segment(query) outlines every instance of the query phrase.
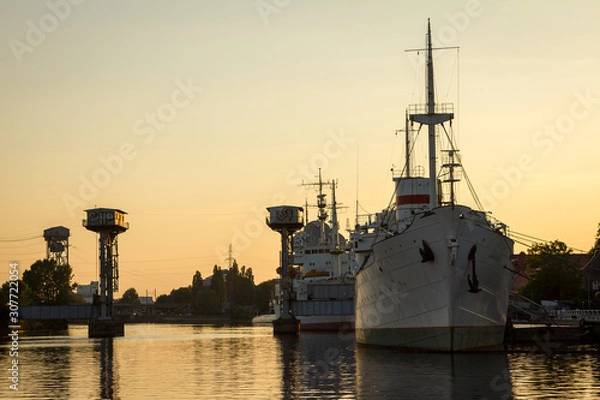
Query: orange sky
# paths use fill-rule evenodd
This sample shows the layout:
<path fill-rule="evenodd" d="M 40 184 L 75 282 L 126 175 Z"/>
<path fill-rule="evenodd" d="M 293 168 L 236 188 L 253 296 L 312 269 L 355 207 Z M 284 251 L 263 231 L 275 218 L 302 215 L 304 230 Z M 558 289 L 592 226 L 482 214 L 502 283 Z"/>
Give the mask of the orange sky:
<path fill-rule="evenodd" d="M 427 19 L 431 18 L 435 46 L 461 48 L 436 53 L 436 88 L 439 102 L 456 102 L 459 144 L 465 167 L 486 207 L 514 231 L 549 240 L 559 239 L 578 250 L 590 249 L 600 218 L 599 156 L 600 94 L 599 4 L 594 1 L 502 1 L 492 0 L 377 2 L 351 1 L 135 1 L 57 0 L 9 2 L 0 13 L 0 74 L 1 84 L 0 153 L 1 188 L 0 265 L 15 260 L 25 267 L 46 255 L 42 230 L 59 224 L 71 229 L 70 260 L 78 283 L 97 280 L 95 235 L 82 227 L 83 210 L 97 205 L 127 210 L 131 229 L 119 237 L 121 288 L 160 294 L 190 283 L 195 269 L 207 277 L 215 264 L 226 267 L 227 247 L 231 242 L 237 262 L 253 269 L 257 283 L 275 277 L 280 238 L 263 223 L 268 205 L 313 203 L 315 192 L 298 184 L 313 180 L 321 167 L 325 178 L 339 180 L 338 201 L 347 207 L 341 213 L 342 228 L 354 221 L 356 195 L 363 209 L 374 213 L 387 206 L 393 191 L 390 168 L 402 165 L 403 139 L 393 133 L 403 126 L 405 106 L 423 101 L 423 64 L 416 54 L 404 50 L 423 46 Z M 460 200 L 473 204 L 465 193 Z"/>

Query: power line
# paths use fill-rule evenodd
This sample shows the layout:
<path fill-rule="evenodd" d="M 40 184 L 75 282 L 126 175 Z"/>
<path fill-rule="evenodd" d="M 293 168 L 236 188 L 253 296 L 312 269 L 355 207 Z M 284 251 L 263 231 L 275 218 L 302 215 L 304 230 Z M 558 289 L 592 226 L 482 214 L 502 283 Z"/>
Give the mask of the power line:
<path fill-rule="evenodd" d="M 122 263 L 130 264 L 141 263 L 146 263 L 165 262 L 176 261 L 187 260 L 202 259 L 214 257 L 215 256 L 211 255 L 209 256 L 200 256 L 194 257 L 180 258 L 164 259 L 142 260 L 135 260 L 133 261 L 123 260 Z"/>
<path fill-rule="evenodd" d="M 0 243 L 4 243 L 21 242 L 37 239 L 44 237 L 41 235 L 37 235 L 35 236 L 26 238 L 14 239 L 4 239 L 0 238 Z"/>

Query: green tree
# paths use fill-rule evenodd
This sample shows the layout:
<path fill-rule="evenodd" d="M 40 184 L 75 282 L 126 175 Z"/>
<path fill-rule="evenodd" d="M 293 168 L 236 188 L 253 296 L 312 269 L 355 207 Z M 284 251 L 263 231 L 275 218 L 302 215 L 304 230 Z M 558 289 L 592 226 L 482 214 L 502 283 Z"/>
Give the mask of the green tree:
<path fill-rule="evenodd" d="M 254 279 L 251 268 L 246 268 L 245 266 L 241 266 L 240 272 L 239 279 L 237 283 L 237 295 L 236 300 L 237 304 L 244 305 L 252 305 L 254 300 Z"/>
<path fill-rule="evenodd" d="M 164 294 L 162 294 L 158 296 L 156 300 L 156 304 L 168 304 L 172 302 L 171 299 L 170 295 Z"/>
<path fill-rule="evenodd" d="M 217 294 L 214 290 L 208 287 L 204 287 L 203 289 L 199 291 L 195 300 L 196 312 L 201 315 L 221 315 L 221 305 L 222 304 L 218 303 Z"/>
<path fill-rule="evenodd" d="M 181 287 L 177 289 L 172 289 L 169 295 L 163 294 L 158 296 L 156 300 L 156 304 L 191 304 L 192 300 L 191 299 L 191 286 Z"/>
<path fill-rule="evenodd" d="M 273 297 L 274 296 L 275 286 L 277 279 L 273 279 L 268 281 L 263 282 L 257 285 L 254 290 L 254 306 L 256 310 L 260 313 L 266 313 L 270 311 L 270 304 Z"/>
<path fill-rule="evenodd" d="M 191 286 L 186 286 L 188 287 L 181 287 L 177 289 L 173 289 L 170 294 L 171 299 L 172 303 L 181 304 L 191 304 L 192 300 L 191 295 Z"/>
<path fill-rule="evenodd" d="M 528 275 L 531 279 L 519 289 L 519 293 L 536 301 L 545 300 L 574 300 L 583 298 L 583 272 L 577 262 L 571 257 L 572 251 L 566 244 L 558 240 L 552 242 L 535 244 L 528 251 L 528 256 L 526 260 L 526 268 Z"/>
<path fill-rule="evenodd" d="M 2 323 L 2 327 L 7 327 L 9 324 L 9 303 L 11 290 L 10 289 L 11 285 L 10 281 L 6 281 L 0 288 L 0 323 Z M 31 295 L 31 291 L 27 284 L 21 280 L 12 282 L 12 288 L 18 288 L 18 298 L 15 299 L 13 295 L 13 300 L 17 300 L 19 306 L 25 306 L 32 305 L 33 303 Z M 12 293 L 15 294 L 15 290 L 13 289 Z"/>
<path fill-rule="evenodd" d="M 194 275 L 192 280 L 192 284 L 191 289 L 193 294 L 198 292 L 202 289 L 203 285 L 203 279 L 201 273 L 197 270 Z"/>
<path fill-rule="evenodd" d="M 232 306 L 239 305 L 252 305 L 254 296 L 254 278 L 252 274 L 252 269 L 242 266 L 240 270 L 236 261 L 234 261 L 232 266 L 228 273 L 226 284 L 228 299 L 232 304 Z"/>
<path fill-rule="evenodd" d="M 134 288 L 129 288 L 123 293 L 122 297 L 118 300 L 116 301 L 120 304 L 128 304 L 132 305 L 139 304 L 141 303 L 136 289 Z"/>
<path fill-rule="evenodd" d="M 210 288 L 216 292 L 217 298 L 217 302 L 220 306 L 227 298 L 227 290 L 223 274 L 222 269 L 216 265 L 215 265 L 213 269 L 213 274 L 210 285 Z"/>
<path fill-rule="evenodd" d="M 67 305 L 71 302 L 76 283 L 70 283 L 73 276 L 72 268 L 67 264 L 59 265 L 53 260 L 46 259 L 39 260 L 32 264 L 29 270 L 25 270 L 22 275 L 22 280 L 27 284 L 31 291 L 32 302 L 36 305 Z"/>
<path fill-rule="evenodd" d="M 22 280 L 18 280 L 16 283 L 12 284 L 13 288 L 19 288 L 18 289 L 18 302 L 19 306 L 25 306 L 34 305 L 31 290 L 27 283 Z M 9 299 L 10 288 L 11 284 L 10 281 L 6 281 L 0 288 L 0 304 L 4 305 L 8 303 Z M 13 290 L 13 294 L 15 294 L 14 289 Z"/>
<path fill-rule="evenodd" d="M 200 306 L 200 300 L 199 295 L 203 288 L 203 281 L 201 273 L 197 270 L 194 275 L 192 279 L 191 291 L 192 305 L 192 311 L 196 314 L 201 313 L 199 312 Z"/>

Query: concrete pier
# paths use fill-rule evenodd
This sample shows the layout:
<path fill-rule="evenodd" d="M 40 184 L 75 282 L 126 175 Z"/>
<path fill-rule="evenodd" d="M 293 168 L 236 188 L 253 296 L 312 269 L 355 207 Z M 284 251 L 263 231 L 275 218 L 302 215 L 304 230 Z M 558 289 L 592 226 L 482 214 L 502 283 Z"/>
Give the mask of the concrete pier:
<path fill-rule="evenodd" d="M 287 318 L 279 318 L 273 321 L 273 331 L 275 335 L 282 335 L 291 334 L 295 335 L 299 334 L 300 328 L 300 321 L 292 316 Z"/>
<path fill-rule="evenodd" d="M 112 320 L 93 320 L 89 322 L 88 329 L 88 338 L 110 338 L 120 336 L 124 336 L 124 323 Z"/>
<path fill-rule="evenodd" d="M 597 343 L 600 337 L 599 332 L 600 325 L 590 324 L 583 321 L 572 323 L 566 323 L 551 324 L 515 324 L 507 328 L 505 342 L 509 344 L 544 341 L 566 343 L 570 342 L 585 343 Z"/>

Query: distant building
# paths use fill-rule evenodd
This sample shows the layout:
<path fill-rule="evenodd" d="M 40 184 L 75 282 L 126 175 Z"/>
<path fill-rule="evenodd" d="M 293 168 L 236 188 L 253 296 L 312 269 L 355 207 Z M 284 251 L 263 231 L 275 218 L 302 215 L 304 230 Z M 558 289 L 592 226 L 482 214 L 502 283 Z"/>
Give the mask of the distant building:
<path fill-rule="evenodd" d="M 78 285 L 76 289 L 76 293 L 82 295 L 84 299 L 87 304 L 92 304 L 94 296 L 98 294 L 99 285 L 99 281 L 93 281 L 88 285 Z"/>
<path fill-rule="evenodd" d="M 522 251 L 518 254 L 511 256 L 512 266 L 513 270 L 518 274 L 513 281 L 511 291 L 517 291 L 519 287 L 527 283 L 529 279 L 526 271 L 525 264 L 525 260 L 527 256 L 525 252 Z"/>
<path fill-rule="evenodd" d="M 213 275 L 211 275 L 203 279 L 203 285 L 204 287 L 208 287 L 210 286 L 212 281 Z M 223 278 L 225 282 L 227 281 L 227 277 L 229 270 L 227 269 L 222 269 Z"/>
<path fill-rule="evenodd" d="M 139 296 L 140 304 L 143 305 L 153 305 L 154 303 L 152 296 Z"/>

